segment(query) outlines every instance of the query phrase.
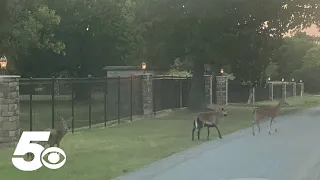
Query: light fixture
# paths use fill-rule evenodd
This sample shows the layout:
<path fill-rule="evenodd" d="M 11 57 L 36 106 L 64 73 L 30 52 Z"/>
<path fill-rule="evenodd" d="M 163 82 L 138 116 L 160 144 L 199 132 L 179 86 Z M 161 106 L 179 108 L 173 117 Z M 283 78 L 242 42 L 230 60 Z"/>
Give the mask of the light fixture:
<path fill-rule="evenodd" d="M 221 67 L 220 73 L 223 74 L 224 73 L 224 69 L 222 68 Z"/>
<path fill-rule="evenodd" d="M 294 78 L 292 78 L 292 82 L 294 82 Z"/>
<path fill-rule="evenodd" d="M 142 70 L 146 70 L 146 63 L 144 62 L 142 62 L 141 65 Z"/>
<path fill-rule="evenodd" d="M 302 83 L 302 80 L 300 80 L 300 83 Z"/>
<path fill-rule="evenodd" d="M 3 55 L 0 59 L 0 63 L 1 69 L 5 70 L 7 66 L 7 58 L 4 56 Z"/>
<path fill-rule="evenodd" d="M 269 77 L 268 80 L 269 81 L 272 79 Z"/>
<path fill-rule="evenodd" d="M 282 82 L 284 82 L 284 78 L 282 78 Z"/>

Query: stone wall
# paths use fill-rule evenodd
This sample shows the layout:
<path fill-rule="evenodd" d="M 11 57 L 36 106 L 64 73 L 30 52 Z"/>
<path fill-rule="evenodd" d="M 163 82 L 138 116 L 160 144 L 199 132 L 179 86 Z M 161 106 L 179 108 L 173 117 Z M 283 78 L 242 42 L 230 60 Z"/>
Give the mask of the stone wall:
<path fill-rule="evenodd" d="M 19 76 L 0 76 L 0 147 L 15 147 L 20 135 L 20 128 L 19 113 L 20 115 L 19 106 Z"/>
<path fill-rule="evenodd" d="M 218 76 L 216 77 L 217 81 L 217 86 L 216 90 L 217 104 L 220 105 L 228 105 L 228 76 Z"/>

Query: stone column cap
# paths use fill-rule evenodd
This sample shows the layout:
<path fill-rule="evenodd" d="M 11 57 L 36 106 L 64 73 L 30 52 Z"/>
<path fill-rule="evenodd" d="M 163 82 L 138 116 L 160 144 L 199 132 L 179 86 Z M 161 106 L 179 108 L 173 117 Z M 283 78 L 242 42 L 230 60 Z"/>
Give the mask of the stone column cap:
<path fill-rule="evenodd" d="M 0 79 L 3 78 L 19 78 L 22 76 L 18 75 L 0 75 Z"/>

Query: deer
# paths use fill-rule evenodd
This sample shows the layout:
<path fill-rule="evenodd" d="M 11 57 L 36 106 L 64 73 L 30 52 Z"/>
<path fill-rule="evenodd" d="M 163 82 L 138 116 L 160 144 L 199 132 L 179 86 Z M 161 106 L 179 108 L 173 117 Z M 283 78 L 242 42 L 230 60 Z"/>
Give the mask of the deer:
<path fill-rule="evenodd" d="M 253 122 L 252 123 L 252 132 L 253 136 L 255 136 L 254 127 L 255 123 L 256 124 L 259 130 L 259 134 L 260 132 L 260 127 L 259 125 L 260 121 L 264 119 L 265 118 L 270 118 L 269 132 L 268 130 L 269 136 L 271 133 L 271 128 L 273 121 L 275 124 L 275 117 L 277 116 L 280 109 L 283 105 L 287 105 L 290 106 L 284 99 L 280 99 L 277 105 L 276 106 L 268 107 L 257 107 L 253 110 L 254 118 Z M 278 128 L 276 126 L 275 131 L 276 132 L 278 132 Z"/>
<path fill-rule="evenodd" d="M 192 142 L 194 139 L 194 133 L 197 128 L 198 132 L 197 130 L 198 141 L 200 138 L 200 134 L 201 130 L 205 127 L 207 127 L 207 140 L 209 140 L 210 130 L 211 127 L 215 127 L 218 133 L 220 139 L 222 139 L 222 137 L 219 129 L 218 126 L 220 119 L 227 116 L 227 110 L 226 112 L 225 108 L 220 108 L 220 111 L 212 110 L 214 109 L 206 108 L 210 111 L 206 112 L 201 112 L 196 115 L 196 119 L 193 122 L 192 138 Z"/>
<path fill-rule="evenodd" d="M 70 119 L 65 120 L 61 114 L 57 112 L 57 113 L 60 117 L 60 123 L 58 123 L 58 127 L 54 129 L 52 129 L 48 128 L 43 131 L 50 131 L 50 133 L 49 140 L 46 142 L 39 142 L 41 141 L 34 142 L 32 143 L 37 143 L 45 147 L 47 145 L 49 145 L 49 147 L 55 147 L 55 144 L 58 148 L 60 145 L 60 143 L 62 139 L 67 133 L 69 129 L 71 129 L 70 125 L 70 121 L 74 118 L 72 117 L 68 118 Z M 32 157 L 33 160 L 33 156 L 34 157 L 32 153 L 27 153 L 27 158 Z"/>

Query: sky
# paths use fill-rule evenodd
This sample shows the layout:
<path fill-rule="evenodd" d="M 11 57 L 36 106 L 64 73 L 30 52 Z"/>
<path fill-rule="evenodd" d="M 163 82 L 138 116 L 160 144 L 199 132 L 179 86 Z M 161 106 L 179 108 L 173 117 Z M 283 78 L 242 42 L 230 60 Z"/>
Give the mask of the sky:
<path fill-rule="evenodd" d="M 306 32 L 307 35 L 320 37 L 320 33 L 319 30 L 316 25 L 312 25 L 311 27 L 304 30 L 301 32 Z M 293 34 L 289 33 L 286 35 L 289 36 Z"/>
<path fill-rule="evenodd" d="M 307 34 L 307 35 L 316 36 L 320 37 L 320 33 L 319 30 L 316 25 L 311 26 L 308 30 L 307 28 L 304 32 L 308 33 Z"/>

